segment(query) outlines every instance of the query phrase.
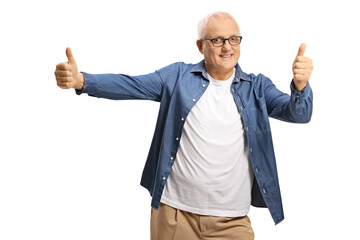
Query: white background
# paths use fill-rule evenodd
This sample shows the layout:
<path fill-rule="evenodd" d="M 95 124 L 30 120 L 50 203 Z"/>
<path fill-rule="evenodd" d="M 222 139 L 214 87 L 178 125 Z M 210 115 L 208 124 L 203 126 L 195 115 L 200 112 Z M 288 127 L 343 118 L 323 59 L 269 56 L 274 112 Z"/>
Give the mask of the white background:
<path fill-rule="evenodd" d="M 56 86 L 54 72 L 56 64 L 66 61 L 65 48 L 70 46 L 81 71 L 92 73 L 124 73 L 132 75 L 146 74 L 176 61 L 195 63 L 203 59 L 195 45 L 198 21 L 212 11 L 228 11 L 238 20 L 243 38 L 239 63 L 245 72 L 262 73 L 271 78 L 278 88 L 289 93 L 289 86 L 292 76 L 291 65 L 301 43 L 307 43 L 305 55 L 313 59 L 314 69 L 311 80 L 314 96 L 314 111 L 312 121 L 307 125 L 292 124 L 271 120 L 285 215 L 285 221 L 275 226 L 267 209 L 250 208 L 250 215 L 257 240 L 279 239 L 360 239 L 358 227 L 360 210 L 359 183 L 359 103 L 359 15 L 356 1 L 209 1 L 107 1 L 2 1 L 0 5 L 0 71 L 0 112 L 0 240 L 115 239 L 149 239 L 150 219 L 150 194 L 139 184 L 155 125 L 159 103 L 147 101 L 115 101 L 75 95 L 74 90 L 62 90 Z"/>

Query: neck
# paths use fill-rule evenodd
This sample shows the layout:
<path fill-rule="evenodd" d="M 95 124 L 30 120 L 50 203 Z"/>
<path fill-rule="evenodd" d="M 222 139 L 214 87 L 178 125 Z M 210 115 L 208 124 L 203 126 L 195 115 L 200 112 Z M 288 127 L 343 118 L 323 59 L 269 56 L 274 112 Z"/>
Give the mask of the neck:
<path fill-rule="evenodd" d="M 224 71 L 226 70 L 221 71 L 209 68 L 205 65 L 206 70 L 209 75 L 213 78 L 217 80 L 221 80 L 221 81 L 229 79 L 233 74 L 234 72 L 234 67 L 233 69 Z"/>

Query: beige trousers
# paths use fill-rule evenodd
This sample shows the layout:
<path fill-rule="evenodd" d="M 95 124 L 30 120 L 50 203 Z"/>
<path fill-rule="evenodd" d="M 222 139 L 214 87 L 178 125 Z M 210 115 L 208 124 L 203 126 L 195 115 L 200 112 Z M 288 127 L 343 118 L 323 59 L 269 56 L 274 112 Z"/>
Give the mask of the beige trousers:
<path fill-rule="evenodd" d="M 200 215 L 180 210 L 161 203 L 158 210 L 151 208 L 151 240 L 228 240 L 254 240 L 254 234 L 249 217 L 248 216 L 240 217 L 217 217 Z"/>

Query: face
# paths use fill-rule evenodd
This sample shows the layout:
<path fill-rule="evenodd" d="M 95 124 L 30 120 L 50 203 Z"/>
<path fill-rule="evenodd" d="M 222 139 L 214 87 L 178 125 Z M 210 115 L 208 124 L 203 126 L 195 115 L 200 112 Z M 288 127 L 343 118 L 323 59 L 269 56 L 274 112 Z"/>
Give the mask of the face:
<path fill-rule="evenodd" d="M 204 55 L 206 68 L 207 72 L 215 78 L 217 74 L 220 77 L 231 77 L 234 68 L 238 61 L 240 54 L 240 45 L 236 45 L 234 46 L 230 45 L 228 41 L 221 47 L 214 47 L 210 41 L 202 41 L 198 40 L 197 43 L 200 52 Z M 235 21 L 227 17 L 223 17 L 210 20 L 205 28 L 205 38 L 210 39 L 220 37 L 228 38 L 232 36 L 240 36 L 240 31 L 238 26 Z"/>

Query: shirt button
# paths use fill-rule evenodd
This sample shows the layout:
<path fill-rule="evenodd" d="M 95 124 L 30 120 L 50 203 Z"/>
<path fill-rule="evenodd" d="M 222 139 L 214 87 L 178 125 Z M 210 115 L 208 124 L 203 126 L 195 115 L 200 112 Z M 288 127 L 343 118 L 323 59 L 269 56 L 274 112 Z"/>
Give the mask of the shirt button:
<path fill-rule="evenodd" d="M 177 142 L 179 139 L 177 136 L 176 138 Z"/>
<path fill-rule="evenodd" d="M 258 168 L 255 169 L 257 173 L 259 172 Z"/>
<path fill-rule="evenodd" d="M 167 178 L 163 177 L 162 179 L 165 180 Z"/>
<path fill-rule="evenodd" d="M 181 118 L 181 121 L 184 121 L 184 118 Z"/>
<path fill-rule="evenodd" d="M 240 109 L 243 110 L 243 106 L 240 106 Z"/>
<path fill-rule="evenodd" d="M 250 128 L 246 127 L 246 130 L 249 131 L 249 129 Z"/>
<path fill-rule="evenodd" d="M 170 160 L 173 160 L 173 157 L 171 155 Z"/>
<path fill-rule="evenodd" d="M 197 101 L 195 100 L 197 99 L 192 99 L 193 102 Z"/>
<path fill-rule="evenodd" d="M 207 85 L 203 84 L 202 83 L 202 87 L 205 87 Z"/>
<path fill-rule="evenodd" d="M 234 88 L 232 88 L 233 93 L 234 92 Z"/>
<path fill-rule="evenodd" d="M 250 152 L 253 152 L 252 148 L 250 148 Z"/>
<path fill-rule="evenodd" d="M 265 187 L 264 189 L 263 187 L 263 192 L 266 193 Z"/>

